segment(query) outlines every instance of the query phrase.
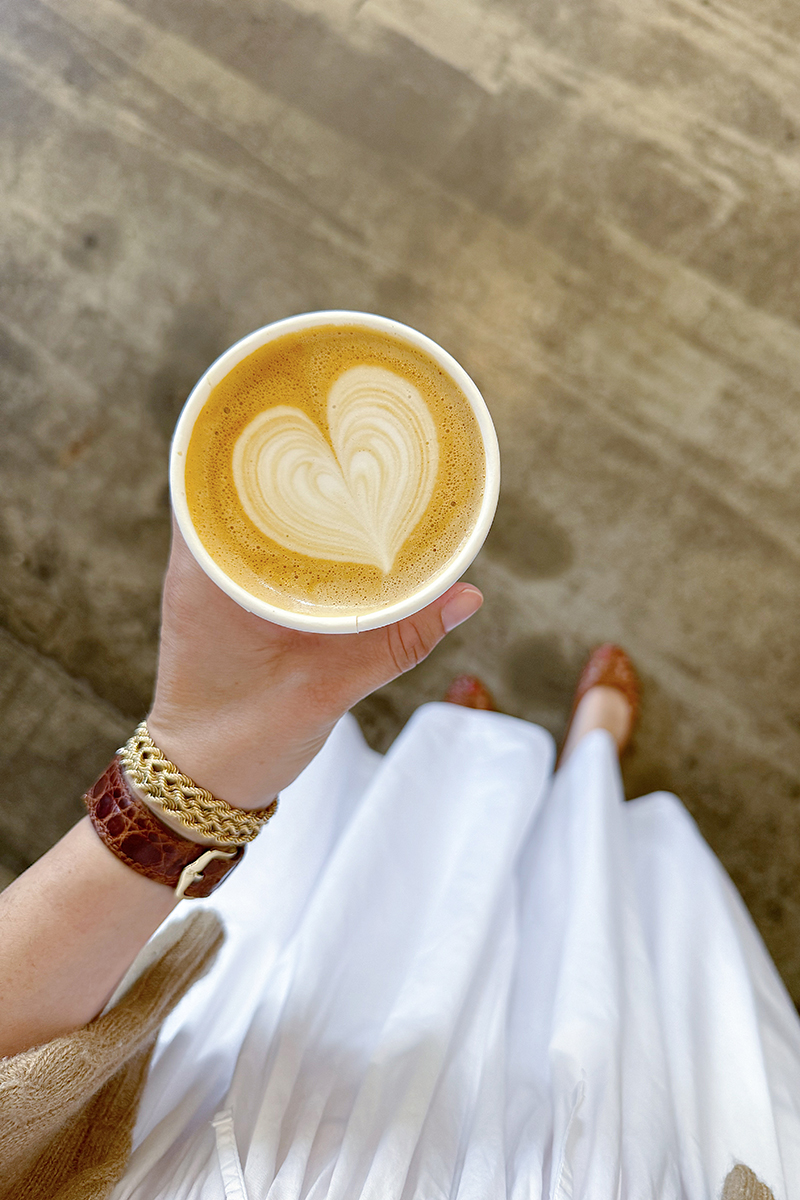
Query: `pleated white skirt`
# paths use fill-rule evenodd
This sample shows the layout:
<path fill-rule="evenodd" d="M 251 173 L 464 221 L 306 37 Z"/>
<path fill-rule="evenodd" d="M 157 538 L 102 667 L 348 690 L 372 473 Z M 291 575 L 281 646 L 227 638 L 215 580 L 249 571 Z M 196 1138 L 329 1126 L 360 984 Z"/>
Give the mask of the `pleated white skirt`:
<path fill-rule="evenodd" d="M 539 1200 L 712 1200 L 735 1163 L 746 1163 L 780 1200 L 800 1198 L 800 1020 L 738 894 L 676 797 L 660 792 L 625 804 L 612 739 L 601 730 L 585 737 L 564 769 L 552 776 L 554 748 L 546 731 L 503 715 L 432 703 L 419 710 L 385 758 L 367 748 L 352 716 L 342 720 L 321 754 L 283 796 L 280 812 L 217 895 L 199 903 L 218 910 L 229 932 L 215 967 L 180 1004 L 163 1028 L 142 1102 L 131 1161 L 114 1200 Z"/>

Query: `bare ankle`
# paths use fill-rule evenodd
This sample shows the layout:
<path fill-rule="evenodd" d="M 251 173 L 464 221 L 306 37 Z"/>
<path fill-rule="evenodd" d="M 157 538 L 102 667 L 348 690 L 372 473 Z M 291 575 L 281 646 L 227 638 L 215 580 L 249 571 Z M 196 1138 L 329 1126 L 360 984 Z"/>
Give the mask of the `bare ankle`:
<path fill-rule="evenodd" d="M 595 729 L 605 729 L 614 738 L 619 753 L 628 743 L 632 729 L 634 715 L 632 707 L 624 695 L 615 688 L 599 685 L 589 689 L 581 699 L 573 716 L 568 735 L 561 754 L 561 764 L 563 764 L 584 736 Z"/>

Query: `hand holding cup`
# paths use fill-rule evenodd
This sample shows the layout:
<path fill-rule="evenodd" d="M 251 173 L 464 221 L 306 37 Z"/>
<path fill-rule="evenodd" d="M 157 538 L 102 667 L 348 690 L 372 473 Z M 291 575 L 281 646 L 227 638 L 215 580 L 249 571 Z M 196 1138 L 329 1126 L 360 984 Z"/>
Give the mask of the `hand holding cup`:
<path fill-rule="evenodd" d="M 447 632 L 476 612 L 482 602 L 481 592 L 470 584 L 458 583 L 425 608 L 399 622 L 363 633 L 336 636 L 303 632 L 271 623 L 242 609 L 210 580 L 190 553 L 176 525 L 164 589 L 161 640 L 156 695 L 147 723 L 154 739 L 167 756 L 200 785 L 239 808 L 261 807 L 292 781 L 318 752 L 338 719 L 361 698 L 422 661 Z"/>
<path fill-rule="evenodd" d="M 499 487 L 499 453 L 491 419 L 475 384 L 449 354 L 419 332 L 371 313 L 330 312 L 299 315 L 260 329 L 230 348 L 204 373 L 187 400 L 173 439 L 170 474 L 175 523 L 172 552 L 165 584 L 161 650 L 156 696 L 147 725 L 159 748 L 196 782 L 237 807 L 264 806 L 312 760 L 340 716 L 358 700 L 422 660 L 448 631 L 477 610 L 483 600 L 476 587 L 455 583 L 478 552 L 493 518 Z"/>

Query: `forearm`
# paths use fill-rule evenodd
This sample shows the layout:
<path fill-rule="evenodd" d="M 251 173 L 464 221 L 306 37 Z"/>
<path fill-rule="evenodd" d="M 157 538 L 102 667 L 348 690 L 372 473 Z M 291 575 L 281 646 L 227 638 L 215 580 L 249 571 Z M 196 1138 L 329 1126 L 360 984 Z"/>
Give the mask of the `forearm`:
<path fill-rule="evenodd" d="M 57 844 L 0 895 L 0 1056 L 10 1055 L 73 1030 L 93 1019 L 102 1009 L 137 954 L 177 903 L 172 889 L 132 870 L 106 849 L 85 817 Z"/>
<path fill-rule="evenodd" d="M 314 635 L 274 626 L 239 607 L 208 579 L 176 531 L 166 580 L 158 680 L 150 730 L 161 750 L 200 786 L 240 808 L 263 807 L 310 762 L 341 715 L 359 699 L 422 660 L 444 635 L 480 607 L 481 594 L 468 584 L 457 584 L 425 609 L 394 626 L 351 635 Z M 10 1055 L 81 1027 L 98 1015 L 139 951 L 177 903 L 173 889 L 130 868 L 102 843 L 87 818 L 74 827 L 58 844 L 0 896 L 0 1055 Z M 189 841 L 203 841 L 183 831 Z"/>

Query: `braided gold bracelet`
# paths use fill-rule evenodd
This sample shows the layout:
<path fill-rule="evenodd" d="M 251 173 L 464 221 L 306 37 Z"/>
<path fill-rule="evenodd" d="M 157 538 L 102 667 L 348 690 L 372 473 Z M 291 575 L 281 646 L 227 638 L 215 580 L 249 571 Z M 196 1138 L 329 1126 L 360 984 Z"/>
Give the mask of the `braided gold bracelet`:
<path fill-rule="evenodd" d="M 128 776 L 154 806 L 175 818 L 188 829 L 223 845 L 239 845 L 252 841 L 275 813 L 278 803 L 277 799 L 265 808 L 250 810 L 236 808 L 199 786 L 163 755 L 150 736 L 146 722 L 142 722 L 118 753 Z"/>

